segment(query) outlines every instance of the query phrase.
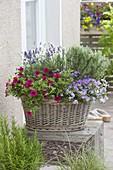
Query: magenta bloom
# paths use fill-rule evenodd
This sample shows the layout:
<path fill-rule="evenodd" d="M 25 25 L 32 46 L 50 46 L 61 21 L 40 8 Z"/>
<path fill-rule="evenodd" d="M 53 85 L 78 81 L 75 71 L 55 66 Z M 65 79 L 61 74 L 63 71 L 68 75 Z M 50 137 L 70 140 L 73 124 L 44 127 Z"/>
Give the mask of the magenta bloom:
<path fill-rule="evenodd" d="M 56 79 L 60 78 L 60 74 L 58 73 L 54 73 L 53 77 L 58 78 Z"/>
<path fill-rule="evenodd" d="M 47 77 L 46 76 L 42 76 L 43 81 L 47 79 Z"/>
<path fill-rule="evenodd" d="M 48 95 L 44 95 L 44 98 L 47 99 L 48 99 Z"/>
<path fill-rule="evenodd" d="M 32 84 L 33 80 L 31 79 L 29 79 L 25 82 L 28 84 Z"/>
<path fill-rule="evenodd" d="M 19 71 L 22 72 L 24 70 L 23 67 L 18 68 Z"/>
<path fill-rule="evenodd" d="M 26 112 L 26 116 L 32 116 L 32 112 L 28 110 Z"/>
<path fill-rule="evenodd" d="M 44 95 L 48 92 L 46 90 L 42 90 L 42 94 Z"/>
<path fill-rule="evenodd" d="M 13 80 L 13 84 L 16 84 L 18 82 L 18 78 L 16 77 L 14 77 Z"/>
<path fill-rule="evenodd" d="M 36 97 L 38 93 L 37 92 L 36 90 L 32 90 L 31 89 L 30 94 L 32 97 Z"/>
<path fill-rule="evenodd" d="M 44 67 L 43 72 L 48 73 L 49 73 L 49 69 L 47 68 L 45 68 Z"/>
<path fill-rule="evenodd" d="M 18 77 L 22 78 L 20 77 L 24 77 L 25 76 L 21 73 L 19 73 L 18 76 Z"/>
<path fill-rule="evenodd" d="M 49 80 L 48 83 L 49 85 L 53 85 L 53 81 Z"/>
<path fill-rule="evenodd" d="M 61 101 L 61 97 L 59 96 L 57 96 L 53 99 L 57 102 L 60 102 Z"/>
<path fill-rule="evenodd" d="M 39 72 L 41 71 L 37 70 L 33 73 L 37 76 L 41 73 Z"/>

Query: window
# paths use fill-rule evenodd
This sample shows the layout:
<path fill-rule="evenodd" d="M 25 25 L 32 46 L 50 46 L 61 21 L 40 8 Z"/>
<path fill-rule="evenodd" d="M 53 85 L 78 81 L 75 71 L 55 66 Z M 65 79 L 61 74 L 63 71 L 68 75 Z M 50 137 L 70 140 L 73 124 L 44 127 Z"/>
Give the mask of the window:
<path fill-rule="evenodd" d="M 35 48 L 39 43 L 40 42 L 44 42 L 44 44 L 46 40 L 45 31 L 45 0 L 21 0 L 21 8 L 22 14 L 21 12 L 22 29 L 22 51 L 27 50 L 29 50 Z"/>

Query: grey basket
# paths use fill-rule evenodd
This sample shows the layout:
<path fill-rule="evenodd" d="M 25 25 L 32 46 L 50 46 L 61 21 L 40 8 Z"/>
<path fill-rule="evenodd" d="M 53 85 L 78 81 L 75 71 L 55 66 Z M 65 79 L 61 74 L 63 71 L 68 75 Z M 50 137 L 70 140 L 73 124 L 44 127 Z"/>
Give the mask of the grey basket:
<path fill-rule="evenodd" d="M 80 103 L 76 105 L 71 103 L 59 103 L 53 102 L 51 103 L 47 102 L 42 103 L 44 104 L 40 104 L 39 109 L 35 114 L 35 115 L 30 117 L 25 115 L 26 121 L 26 126 L 28 130 L 36 130 L 40 131 L 51 130 L 65 131 L 76 130 L 80 130 L 84 129 L 84 127 L 90 108 L 90 104 L 86 104 Z"/>

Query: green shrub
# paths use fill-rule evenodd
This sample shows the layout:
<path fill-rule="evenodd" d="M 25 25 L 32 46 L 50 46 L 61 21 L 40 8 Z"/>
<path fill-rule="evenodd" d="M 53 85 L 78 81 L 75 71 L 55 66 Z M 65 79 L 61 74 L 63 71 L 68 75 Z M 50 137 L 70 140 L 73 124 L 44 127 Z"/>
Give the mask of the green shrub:
<path fill-rule="evenodd" d="M 104 57 L 100 51 L 96 52 L 92 51 L 89 47 L 77 46 L 79 47 L 72 47 L 67 51 L 66 56 L 67 64 L 67 68 L 71 68 L 72 70 L 76 70 L 83 74 L 87 74 L 88 76 L 96 79 L 100 79 L 104 77 L 106 74 L 107 69 L 109 65 L 109 58 L 108 60 L 105 56 Z"/>
<path fill-rule="evenodd" d="M 36 132 L 33 139 L 28 138 L 27 136 L 27 132 L 25 126 L 23 129 L 16 125 L 16 123 L 14 119 L 12 119 L 11 127 L 10 128 L 6 117 L 1 116 L 0 119 L 0 170 L 39 170 L 44 161 L 44 158 L 42 154 L 42 150 L 43 146 L 37 141 L 37 137 Z"/>
<path fill-rule="evenodd" d="M 87 151 L 83 149 L 81 152 L 81 153 L 76 154 L 71 152 L 72 153 L 67 153 L 64 155 L 64 159 L 65 165 L 61 163 L 60 164 L 59 168 L 57 169 L 60 170 L 107 170 L 107 169 L 104 164 L 104 160 L 103 160 L 91 149 L 87 150 Z"/>

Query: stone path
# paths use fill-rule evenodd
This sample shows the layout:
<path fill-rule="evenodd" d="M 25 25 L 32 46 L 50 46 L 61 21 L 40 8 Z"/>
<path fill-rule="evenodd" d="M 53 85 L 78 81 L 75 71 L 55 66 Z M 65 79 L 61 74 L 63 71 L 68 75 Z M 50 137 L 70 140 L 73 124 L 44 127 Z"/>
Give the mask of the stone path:
<path fill-rule="evenodd" d="M 113 94 L 109 94 L 109 99 L 105 104 L 101 104 L 97 102 L 96 103 L 92 105 L 92 110 L 96 108 L 99 108 L 104 110 L 111 114 L 112 118 L 111 116 L 111 122 L 107 123 L 104 123 L 104 145 L 105 157 L 107 166 L 109 166 L 109 170 L 113 170 Z M 48 166 L 50 167 L 45 167 L 40 170 L 57 170 L 55 166 Z"/>
<path fill-rule="evenodd" d="M 111 114 L 111 122 L 107 123 L 104 123 L 104 150 L 106 162 L 110 168 L 108 169 L 113 170 L 113 94 L 109 94 L 109 100 L 104 104 L 102 104 L 96 103 L 92 105 L 92 109 L 98 108 L 102 109 L 106 111 L 110 114 Z"/>

